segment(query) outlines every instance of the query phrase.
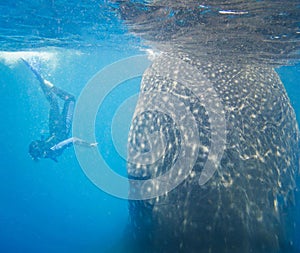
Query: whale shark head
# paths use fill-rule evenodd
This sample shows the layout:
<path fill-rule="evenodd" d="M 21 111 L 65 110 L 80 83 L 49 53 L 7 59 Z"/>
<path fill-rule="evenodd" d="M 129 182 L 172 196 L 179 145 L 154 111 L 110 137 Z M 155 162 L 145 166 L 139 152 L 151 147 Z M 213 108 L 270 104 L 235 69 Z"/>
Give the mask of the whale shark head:
<path fill-rule="evenodd" d="M 208 59 L 221 59 L 222 62 L 231 61 L 250 63 L 252 62 L 265 63 L 276 65 L 286 64 L 293 59 L 299 59 L 299 2 L 291 0 L 283 2 L 277 1 L 268 1 L 234 0 L 226 1 L 212 0 L 199 2 L 194 0 L 182 1 L 167 0 L 141 1 L 122 0 L 118 1 L 120 6 L 118 10 L 121 16 L 127 23 L 131 31 L 144 39 L 145 43 L 162 51 L 167 52 L 174 51 L 187 54 L 191 57 Z"/>

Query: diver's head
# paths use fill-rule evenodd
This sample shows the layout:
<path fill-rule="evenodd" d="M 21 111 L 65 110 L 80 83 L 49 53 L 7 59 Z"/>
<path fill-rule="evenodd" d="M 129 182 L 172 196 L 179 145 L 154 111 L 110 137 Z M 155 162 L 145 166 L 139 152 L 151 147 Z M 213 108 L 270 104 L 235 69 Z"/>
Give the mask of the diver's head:
<path fill-rule="evenodd" d="M 45 142 L 42 140 L 35 140 L 30 143 L 28 151 L 33 160 L 37 161 L 38 160 L 42 158 L 44 158 L 44 148 Z"/>

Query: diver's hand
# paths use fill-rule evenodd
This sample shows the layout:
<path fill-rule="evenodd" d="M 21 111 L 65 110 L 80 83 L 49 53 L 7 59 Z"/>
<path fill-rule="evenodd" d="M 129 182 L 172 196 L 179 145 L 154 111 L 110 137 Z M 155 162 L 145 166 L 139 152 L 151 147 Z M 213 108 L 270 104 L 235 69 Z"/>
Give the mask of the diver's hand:
<path fill-rule="evenodd" d="M 73 143 L 81 146 L 88 147 L 95 147 L 99 144 L 97 142 L 91 143 L 76 137 L 73 137 L 69 139 L 72 139 Z"/>
<path fill-rule="evenodd" d="M 99 144 L 96 142 L 94 143 L 90 143 L 90 147 L 95 147 Z"/>

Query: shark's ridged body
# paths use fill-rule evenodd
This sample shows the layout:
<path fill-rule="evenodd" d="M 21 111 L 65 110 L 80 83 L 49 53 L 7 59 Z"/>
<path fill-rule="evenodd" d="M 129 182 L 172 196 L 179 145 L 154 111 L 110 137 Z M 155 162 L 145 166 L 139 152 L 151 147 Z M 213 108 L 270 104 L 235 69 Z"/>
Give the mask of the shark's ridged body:
<path fill-rule="evenodd" d="M 130 132 L 128 146 L 128 173 L 131 178 L 138 179 L 156 178 L 171 170 L 179 159 L 184 145 L 197 146 L 197 155 L 194 162 L 192 153 L 184 153 L 187 168 L 192 163 L 192 168 L 185 180 L 172 190 L 158 197 L 147 200 L 130 200 L 130 223 L 128 233 L 130 241 L 129 251 L 142 252 L 233 253 L 292 252 L 294 245 L 295 215 L 294 195 L 296 191 L 299 172 L 299 134 L 295 115 L 283 85 L 274 68 L 299 57 L 299 34 L 298 30 L 299 4 L 295 1 L 253 1 L 249 0 L 235 1 L 177 1 L 169 0 L 141 1 L 121 0 L 119 10 L 131 30 L 145 39 L 147 44 L 162 52 L 144 74 L 139 99 Z M 184 135 L 194 135 L 194 126 L 190 124 L 178 125 L 172 116 L 162 112 L 173 110 L 184 119 L 192 116 L 196 126 L 197 137 L 187 143 Z M 199 180 L 208 163 L 210 168 L 215 167 L 208 181 L 199 186 Z M 153 149 L 155 154 L 147 160 L 137 159 L 138 155 Z M 178 169 L 170 173 L 170 182 L 181 176 L 182 170 Z M 164 143 L 151 137 L 154 132 L 163 133 Z M 157 107 L 149 107 L 149 101 L 156 101 Z M 132 192 L 138 190 L 135 185 L 131 185 Z M 155 191 L 158 185 L 145 191 Z M 162 95 L 160 100 L 155 97 Z M 181 113 L 185 110 L 190 113 Z"/>
<path fill-rule="evenodd" d="M 298 129 L 294 113 L 282 83 L 273 68 L 260 65 L 238 65 L 213 62 L 192 62 L 188 58 L 184 60 L 198 69 L 213 87 L 221 100 L 226 116 L 226 148 L 218 168 L 212 178 L 203 186 L 197 184 L 207 158 L 210 142 L 211 131 L 204 103 L 191 92 L 191 88 L 185 83 L 175 83 L 171 77 L 178 74 L 178 64 L 175 58 L 164 67 L 170 75 L 169 79 L 158 72 L 150 77 L 147 70 L 143 79 L 141 94 L 138 106 L 142 107 L 147 101 L 141 101 L 144 93 L 157 95 L 157 92 L 173 93 L 194 115 L 198 127 L 201 146 L 197 160 L 189 177 L 175 189 L 163 196 L 154 199 L 141 201 L 131 201 L 130 206 L 134 243 L 137 247 L 142 241 L 142 248 L 147 245 L 148 252 L 255 252 L 279 252 L 279 250 L 288 249 L 293 244 L 291 235 L 294 227 L 293 216 L 289 216 L 293 209 L 288 209 L 294 203 L 295 180 L 299 167 L 298 144 Z M 128 172 L 131 177 L 143 179 L 157 176 L 167 169 L 173 164 L 180 149 L 180 137 L 176 124 L 166 118 L 160 121 L 154 120 L 155 116 L 149 118 L 144 113 L 134 119 L 129 141 L 136 143 L 155 123 L 156 131 L 161 131 L 167 139 L 168 151 L 161 147 L 162 158 L 155 163 L 143 166 L 129 163 Z M 153 65 L 160 64 L 161 60 L 159 57 Z M 199 86 L 206 84 L 199 82 Z"/>

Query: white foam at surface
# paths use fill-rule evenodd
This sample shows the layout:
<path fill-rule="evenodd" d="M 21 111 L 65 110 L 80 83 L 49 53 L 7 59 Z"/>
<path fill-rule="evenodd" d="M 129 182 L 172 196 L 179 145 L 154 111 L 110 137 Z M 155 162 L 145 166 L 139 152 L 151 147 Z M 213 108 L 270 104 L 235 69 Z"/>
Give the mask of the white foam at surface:
<path fill-rule="evenodd" d="M 37 60 L 42 61 L 50 62 L 55 65 L 57 54 L 56 52 L 30 51 L 26 51 L 8 52 L 0 51 L 0 61 L 4 61 L 5 64 L 11 67 L 12 67 L 19 62 L 18 61 L 22 58 L 30 62 Z"/>

